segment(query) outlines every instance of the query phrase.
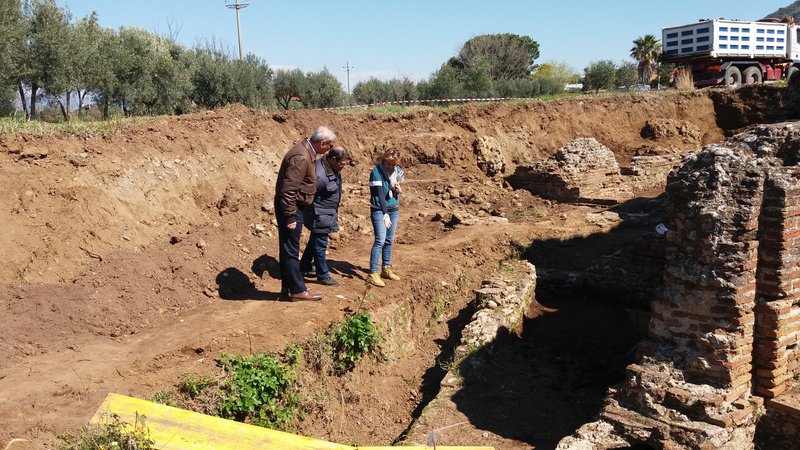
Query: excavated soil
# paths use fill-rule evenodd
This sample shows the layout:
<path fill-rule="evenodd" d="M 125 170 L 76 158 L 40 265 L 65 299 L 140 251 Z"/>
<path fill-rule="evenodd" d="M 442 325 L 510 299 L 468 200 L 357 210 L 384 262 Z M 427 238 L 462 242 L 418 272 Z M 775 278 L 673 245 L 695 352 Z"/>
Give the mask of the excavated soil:
<path fill-rule="evenodd" d="M 281 351 L 287 343 L 304 342 L 360 307 L 374 312 L 388 336 L 396 336 L 379 360 L 366 361 L 344 377 L 301 375 L 307 413 L 297 428 L 303 434 L 345 443 L 388 445 L 398 440 L 437 389 L 443 364 L 470 312 L 471 291 L 511 253 L 512 243 L 532 244 L 536 266 L 579 268 L 653 228 L 627 228 L 613 239 L 591 240 L 591 236 L 608 236 L 620 224 L 602 218 L 607 206 L 555 203 L 511 188 L 506 179 L 517 167 L 544 159 L 576 137 L 593 137 L 611 149 L 623 168 L 636 156 L 693 151 L 757 120 L 783 120 L 782 91 L 766 88 L 758 91 L 590 97 L 512 105 L 471 105 L 390 115 L 304 111 L 275 114 L 235 107 L 177 117 L 163 117 L 101 133 L 50 135 L 12 134 L 0 136 L 0 212 L 2 216 L 0 286 L 0 448 L 13 438 L 27 439 L 26 448 L 46 448 L 55 436 L 80 429 L 110 391 L 146 398 L 175 384 L 183 373 L 215 373 L 218 354 Z M 458 401 L 473 443 L 508 448 L 550 448 L 596 412 L 605 389 L 616 382 L 637 338 L 613 298 L 599 301 L 559 290 L 559 284 L 542 279 L 537 302 L 519 335 L 505 336 L 489 370 L 467 385 Z M 276 302 L 280 281 L 276 278 L 277 234 L 270 209 L 277 170 L 285 150 L 319 124 L 331 126 L 354 155 L 355 166 L 346 168 L 341 232 L 331 244 L 329 257 L 341 287 L 309 286 L 326 294 L 322 303 Z M 364 281 L 371 243 L 366 180 L 375 156 L 388 146 L 399 147 L 407 175 L 394 263 L 403 280 L 366 293 Z M 489 137 L 505 162 L 504 172 L 487 176 L 477 156 L 478 141 Z M 407 320 L 394 331 L 391 321 L 402 315 Z"/>

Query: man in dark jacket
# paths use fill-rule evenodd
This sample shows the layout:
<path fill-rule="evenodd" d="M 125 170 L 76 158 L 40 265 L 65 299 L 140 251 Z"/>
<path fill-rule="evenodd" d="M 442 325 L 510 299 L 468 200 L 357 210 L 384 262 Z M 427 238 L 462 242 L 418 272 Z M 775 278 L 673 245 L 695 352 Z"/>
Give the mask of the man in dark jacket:
<path fill-rule="evenodd" d="M 317 280 L 321 285 L 336 286 L 341 283 L 330 276 L 326 260 L 326 252 L 330 233 L 338 231 L 338 209 L 341 201 L 342 185 L 341 171 L 350 161 L 349 153 L 344 147 L 334 146 L 324 157 L 319 159 L 316 164 L 317 186 L 316 194 L 312 205 L 305 210 L 304 218 L 305 226 L 311 230 L 311 235 L 300 262 L 300 270 L 307 275 L 311 275 L 312 260 L 314 260 Z"/>
<path fill-rule="evenodd" d="M 322 296 L 307 291 L 299 266 L 299 251 L 303 220 L 303 210 L 313 202 L 317 186 L 316 164 L 317 156 L 325 154 L 331 147 L 337 136 L 329 128 L 322 126 L 315 129 L 310 137 L 293 146 L 284 157 L 280 167 L 276 183 L 275 196 L 275 212 L 278 224 L 279 236 L 279 259 L 282 284 L 280 297 L 292 301 L 321 300 Z"/>

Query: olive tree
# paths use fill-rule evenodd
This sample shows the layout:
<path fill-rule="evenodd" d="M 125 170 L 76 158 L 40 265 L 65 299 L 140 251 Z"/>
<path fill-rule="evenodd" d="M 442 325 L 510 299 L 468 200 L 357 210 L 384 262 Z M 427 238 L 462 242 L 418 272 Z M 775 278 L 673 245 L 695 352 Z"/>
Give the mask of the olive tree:
<path fill-rule="evenodd" d="M 343 89 L 341 84 L 326 68 L 321 71 L 316 73 L 310 73 L 306 75 L 306 82 L 300 98 L 305 106 L 311 108 L 325 108 L 341 106 L 346 103 L 346 94 Z"/>
<path fill-rule="evenodd" d="M 24 110 L 27 112 L 27 106 L 22 83 L 25 78 L 25 68 L 24 63 L 26 51 L 26 38 L 29 20 L 22 14 L 22 6 L 20 0 L 1 0 L 0 5 L 0 59 L 3 63 L 3 68 L 0 72 L 0 88 L 2 92 L 3 104 L 5 105 L 4 112 L 13 112 L 13 95 L 10 99 L 8 93 L 18 89 Z"/>
<path fill-rule="evenodd" d="M 611 89 L 614 85 L 617 67 L 611 60 L 601 60 L 592 63 L 584 69 L 584 88 L 588 90 L 595 90 L 596 93 L 601 89 Z"/>
<path fill-rule="evenodd" d="M 304 73 L 299 69 L 291 70 L 277 70 L 273 76 L 273 85 L 275 98 L 279 106 L 288 111 L 292 101 L 299 100 L 301 93 L 305 91 L 306 78 Z"/>
<path fill-rule="evenodd" d="M 69 27 L 69 14 L 58 7 L 54 0 L 34 0 L 27 4 L 27 13 L 30 19 L 30 26 L 27 37 L 28 52 L 23 63 L 26 67 L 24 81 L 30 87 L 30 107 L 29 114 L 33 118 L 36 114 L 37 95 L 41 87 L 51 93 L 61 92 L 69 81 L 70 50 Z"/>

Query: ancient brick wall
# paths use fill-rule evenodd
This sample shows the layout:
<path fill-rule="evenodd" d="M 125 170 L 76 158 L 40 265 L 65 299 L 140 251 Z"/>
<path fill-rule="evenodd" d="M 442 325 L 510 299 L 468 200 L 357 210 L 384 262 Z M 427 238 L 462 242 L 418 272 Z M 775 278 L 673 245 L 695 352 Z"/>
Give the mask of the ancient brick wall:
<path fill-rule="evenodd" d="M 676 363 L 685 366 L 687 381 L 723 386 L 731 390 L 730 396 L 737 396 L 750 388 L 756 282 L 755 272 L 758 253 L 757 227 L 763 189 L 763 177 L 751 159 L 737 156 L 729 149 L 719 148 L 702 153 L 694 162 L 684 166 L 667 188 L 671 199 L 670 230 L 667 234 L 667 262 L 663 299 L 651 304 L 652 316 L 650 326 L 651 336 L 661 341 L 674 344 L 682 360 Z"/>
<path fill-rule="evenodd" d="M 765 184 L 765 192 L 759 230 L 761 246 L 758 270 L 758 303 L 755 308 L 756 319 L 754 361 L 755 370 L 754 375 L 755 392 L 768 398 L 773 398 L 786 390 L 788 381 L 800 374 L 800 353 L 797 347 L 800 328 L 800 254 L 800 174 L 797 167 L 772 168 Z"/>

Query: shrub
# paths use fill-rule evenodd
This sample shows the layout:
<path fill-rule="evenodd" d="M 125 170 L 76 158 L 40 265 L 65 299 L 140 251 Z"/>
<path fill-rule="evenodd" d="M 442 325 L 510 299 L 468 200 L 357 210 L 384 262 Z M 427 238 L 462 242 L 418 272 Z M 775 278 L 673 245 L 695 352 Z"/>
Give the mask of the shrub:
<path fill-rule="evenodd" d="M 680 68 L 675 70 L 674 77 L 676 88 L 679 90 L 694 90 L 694 83 L 692 74 L 690 70 L 684 68 Z"/>
<path fill-rule="evenodd" d="M 228 372 L 228 376 L 221 386 L 223 396 L 220 402 L 218 410 L 220 417 L 232 419 L 270 428 L 287 429 L 299 410 L 297 397 L 293 390 L 293 386 L 296 376 L 291 367 L 272 354 L 257 354 L 244 357 L 240 355 L 227 355 L 223 353 L 219 364 Z"/>
<path fill-rule="evenodd" d="M 149 437 L 149 433 L 144 424 L 144 416 L 137 416 L 133 426 L 122 421 L 118 415 L 112 414 L 104 418 L 103 422 L 97 425 L 84 427 L 80 435 L 72 437 L 60 437 L 61 443 L 58 450 L 104 450 L 108 449 L 133 450 L 145 450 L 154 449 L 154 442 Z"/>
<path fill-rule="evenodd" d="M 361 359 L 364 354 L 368 354 L 375 351 L 380 340 L 380 335 L 372 322 L 369 313 L 361 312 L 345 320 L 333 328 L 330 334 L 332 355 L 334 362 L 334 370 L 340 374 L 353 369 L 357 361 Z"/>

